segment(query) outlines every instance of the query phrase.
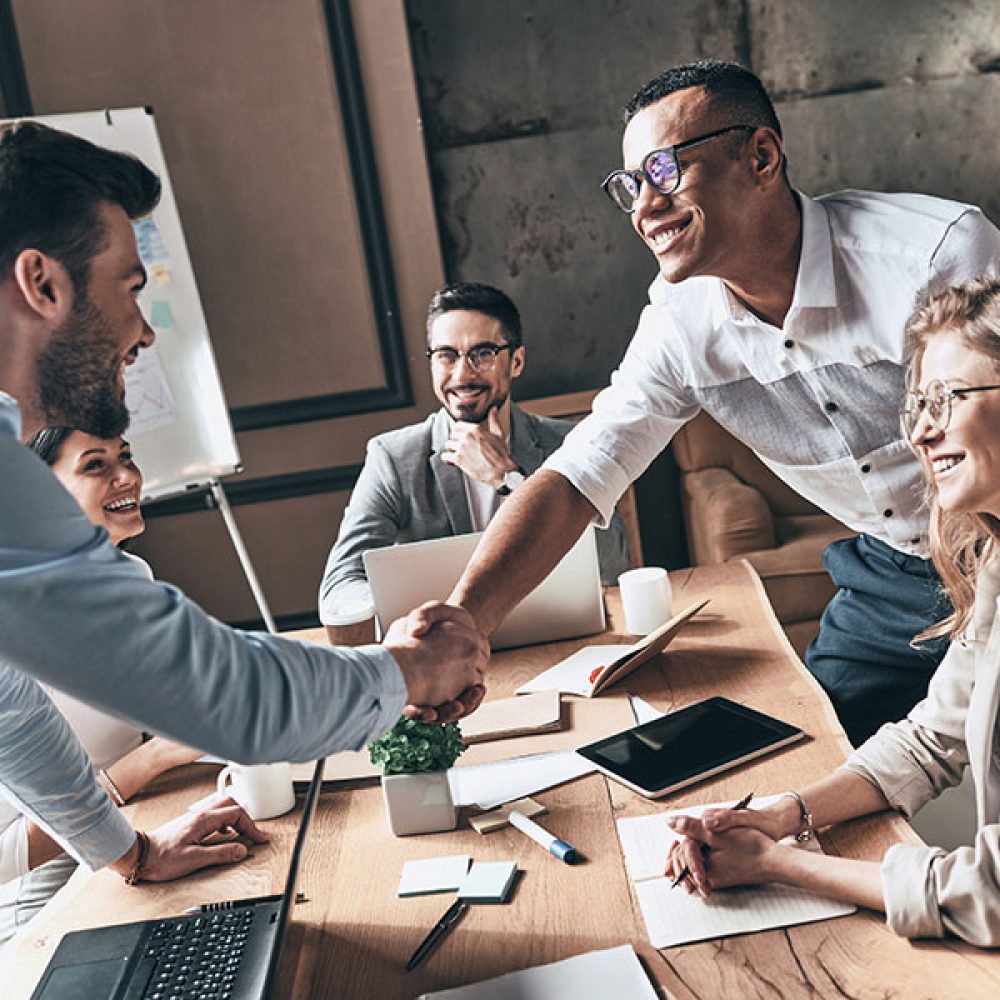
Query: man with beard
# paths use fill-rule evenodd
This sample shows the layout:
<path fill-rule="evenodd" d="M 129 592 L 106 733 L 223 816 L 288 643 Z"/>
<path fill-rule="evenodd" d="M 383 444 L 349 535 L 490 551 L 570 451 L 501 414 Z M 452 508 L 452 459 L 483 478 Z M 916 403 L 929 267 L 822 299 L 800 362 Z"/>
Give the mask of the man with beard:
<path fill-rule="evenodd" d="M 420 423 L 380 435 L 369 442 L 366 459 L 327 562 L 320 592 L 320 615 L 333 642 L 371 642 L 374 636 L 374 607 L 361 556 L 366 550 L 406 542 L 483 531 L 507 496 L 517 489 L 560 445 L 573 424 L 529 414 L 510 401 L 511 382 L 524 370 L 525 358 L 520 317 L 514 302 L 500 290 L 481 283 L 454 283 L 434 294 L 427 313 L 428 356 L 433 387 L 442 408 Z M 612 585 L 629 564 L 622 520 L 615 514 L 608 529 L 596 533 L 603 582 Z"/>
<path fill-rule="evenodd" d="M 163 861 L 186 837 L 193 857 L 206 830 L 190 825 L 138 837 L 94 780 L 86 754 L 34 678 L 177 741 L 241 762 L 312 760 L 338 750 L 355 749 L 389 729 L 406 706 L 424 720 L 456 718 L 474 709 L 483 696 L 482 679 L 488 648 L 466 613 L 431 604 L 389 628 L 384 645 L 340 650 L 233 630 L 209 617 L 173 587 L 151 582 L 137 565 L 109 544 L 105 529 L 93 526 L 44 465 L 17 441 L 48 424 L 68 425 L 105 438 L 119 434 L 127 425 L 122 368 L 154 340 L 137 302 L 146 279 L 130 220 L 149 214 L 159 198 L 159 180 L 137 160 L 29 122 L 9 131 L 0 142 L 0 468 L 4 469 L 0 489 L 0 784 L 11 799 L 82 862 L 93 867 L 114 863 L 118 870 L 138 878 L 175 877 Z"/>

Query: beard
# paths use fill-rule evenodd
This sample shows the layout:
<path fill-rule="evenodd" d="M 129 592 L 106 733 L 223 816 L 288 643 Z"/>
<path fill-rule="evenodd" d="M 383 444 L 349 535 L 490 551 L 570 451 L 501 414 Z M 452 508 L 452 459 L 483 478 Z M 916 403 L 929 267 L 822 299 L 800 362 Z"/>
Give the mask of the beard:
<path fill-rule="evenodd" d="M 483 401 L 477 401 L 466 404 L 460 403 L 453 399 L 449 400 L 449 404 L 446 408 L 453 420 L 469 423 L 478 424 L 486 422 L 491 410 L 495 409 L 499 410 L 507 400 L 509 393 L 503 390 Z"/>
<path fill-rule="evenodd" d="M 103 439 L 113 438 L 122 434 L 128 425 L 129 415 L 119 383 L 121 361 L 117 340 L 106 318 L 86 295 L 78 295 L 67 321 L 54 331 L 47 346 L 37 361 L 38 397 L 44 420 L 50 426 L 68 426 Z"/>

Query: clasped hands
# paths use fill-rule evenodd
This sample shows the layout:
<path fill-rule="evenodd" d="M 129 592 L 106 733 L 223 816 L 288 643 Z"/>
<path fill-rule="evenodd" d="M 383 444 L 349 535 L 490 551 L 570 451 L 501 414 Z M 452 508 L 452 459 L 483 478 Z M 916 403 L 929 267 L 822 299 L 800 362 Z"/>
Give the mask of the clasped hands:
<path fill-rule="evenodd" d="M 383 643 L 398 663 L 407 686 L 408 703 L 403 713 L 416 721 L 445 723 L 456 720 L 473 712 L 482 701 L 486 691 L 484 672 L 490 653 L 488 641 L 478 630 L 471 614 L 463 608 L 436 602 L 428 602 L 392 623 Z"/>
<path fill-rule="evenodd" d="M 665 876 L 672 881 L 678 878 L 689 893 L 697 892 L 705 899 L 716 889 L 774 881 L 775 863 L 779 852 L 789 849 L 778 842 L 785 833 L 777 816 L 767 808 L 757 809 L 752 807 L 743 809 L 723 808 L 706 810 L 700 817 L 678 816 L 669 818 L 668 826 L 683 838 L 671 844 L 665 869 Z"/>

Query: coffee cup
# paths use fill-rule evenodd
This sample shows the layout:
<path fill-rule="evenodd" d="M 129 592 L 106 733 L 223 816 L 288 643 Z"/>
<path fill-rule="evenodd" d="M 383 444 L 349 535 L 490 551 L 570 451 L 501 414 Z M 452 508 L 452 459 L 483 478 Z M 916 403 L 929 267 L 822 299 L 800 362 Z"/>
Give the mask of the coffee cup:
<path fill-rule="evenodd" d="M 665 569 L 657 567 L 645 567 L 627 571 L 619 576 L 618 581 L 627 632 L 637 635 L 646 635 L 654 631 L 670 619 L 672 595 L 670 581 Z"/>
<path fill-rule="evenodd" d="M 222 769 L 217 780 L 217 794 L 234 798 L 255 821 L 267 819 L 282 815 L 295 806 L 295 796 L 291 768 L 287 762 L 259 765 L 244 765 L 231 763 Z"/>

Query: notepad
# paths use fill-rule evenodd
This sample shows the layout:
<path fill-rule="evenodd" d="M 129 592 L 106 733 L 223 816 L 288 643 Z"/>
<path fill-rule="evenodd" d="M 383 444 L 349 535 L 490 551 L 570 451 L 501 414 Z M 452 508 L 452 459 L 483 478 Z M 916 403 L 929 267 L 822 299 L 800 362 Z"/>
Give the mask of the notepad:
<path fill-rule="evenodd" d="M 618 820 L 618 832 L 629 875 L 633 882 L 652 946 L 658 948 L 834 918 L 855 912 L 856 908 L 797 888 L 773 885 L 715 891 L 707 900 L 680 887 L 671 889 L 671 882 L 663 875 L 670 844 L 681 838 L 667 826 L 668 816 L 681 814 L 697 816 L 707 809 L 732 804 L 717 804 Z M 813 839 L 803 844 L 795 844 L 799 848 L 822 853 L 821 846 Z M 760 806 L 775 801 L 777 797 L 756 800 Z"/>
<path fill-rule="evenodd" d="M 686 624 L 710 602 L 706 599 L 685 609 L 658 629 L 637 642 L 629 645 L 613 644 L 585 646 L 517 689 L 519 695 L 542 691 L 557 691 L 592 698 L 630 674 L 640 666 L 660 653 Z"/>
<path fill-rule="evenodd" d="M 468 872 L 471 858 L 467 855 L 457 855 L 405 861 L 397 893 L 401 897 L 456 891 L 462 884 Z"/>
<path fill-rule="evenodd" d="M 557 962 L 522 970 L 477 983 L 422 995 L 419 1000 L 516 1000 L 606 1000 L 610 997 L 619 997 L 625 1000 L 657 1000 L 658 995 L 650 983 L 631 945 L 623 945 L 613 948 L 590 952 Z"/>
<path fill-rule="evenodd" d="M 499 862 L 474 862 L 458 889 L 457 894 L 458 899 L 471 903 L 506 903 L 517 872 L 516 861 L 501 861 Z"/>
<path fill-rule="evenodd" d="M 473 713 L 461 721 L 462 740 L 470 744 L 534 733 L 557 731 L 561 728 L 561 712 L 560 697 L 558 691 L 543 691 L 521 697 L 514 697 L 485 702 Z"/>

